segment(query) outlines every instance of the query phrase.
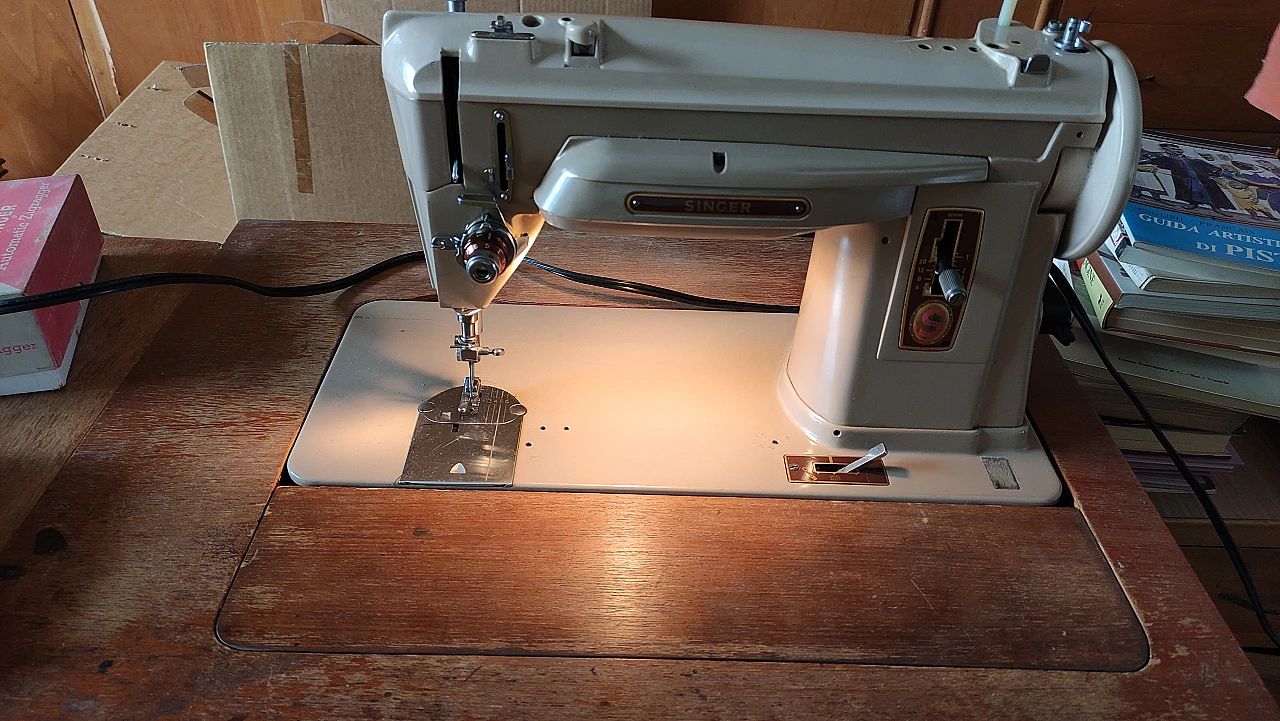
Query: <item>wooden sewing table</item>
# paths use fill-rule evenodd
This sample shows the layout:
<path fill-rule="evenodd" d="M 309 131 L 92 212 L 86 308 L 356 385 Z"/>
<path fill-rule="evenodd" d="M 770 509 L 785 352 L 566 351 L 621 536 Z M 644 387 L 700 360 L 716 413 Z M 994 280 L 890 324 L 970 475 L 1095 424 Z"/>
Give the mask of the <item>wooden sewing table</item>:
<path fill-rule="evenodd" d="M 1080 718 L 1280 718 L 1278 710 L 1051 344 L 1038 343 L 1027 406 L 1069 489 L 1059 506 L 1041 508 L 525 492 L 307 488 L 282 483 L 283 462 L 348 317 L 369 299 L 426 297 L 426 269 L 414 265 L 335 296 L 278 301 L 227 288 L 147 290 L 93 301 L 68 389 L 23 399 L 0 399 L 0 472 L 14 489 L 42 488 L 41 472 L 53 479 L 0 556 L 0 716 L 288 718 Z M 419 246 L 415 227 L 245 221 L 219 250 L 177 242 L 108 239 L 107 276 L 162 268 L 201 269 L 280 286 L 331 279 Z M 728 298 L 797 304 L 808 256 L 805 241 L 721 243 L 645 240 L 616 244 L 549 232 L 533 255 L 561 266 Z M 524 267 L 498 298 L 502 302 L 645 306 L 643 299 L 602 294 Z"/>

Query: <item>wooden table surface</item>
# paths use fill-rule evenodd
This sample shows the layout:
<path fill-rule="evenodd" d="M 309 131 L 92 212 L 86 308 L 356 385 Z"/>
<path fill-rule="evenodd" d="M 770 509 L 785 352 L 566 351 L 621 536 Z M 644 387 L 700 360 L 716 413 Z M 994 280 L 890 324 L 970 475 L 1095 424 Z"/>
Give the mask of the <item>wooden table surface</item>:
<path fill-rule="evenodd" d="M 60 391 L 0 397 L 0 462 L 0 546 L 7 542 L 89 429 L 114 392 L 188 289 L 181 286 L 166 286 L 143 293 L 127 293 L 103 297 L 92 302 L 85 319 L 66 387 Z M 97 278 L 103 280 L 137 274 L 166 271 L 199 272 L 221 246 L 215 243 L 140 238 L 104 237 L 103 255 Z"/>
<path fill-rule="evenodd" d="M 361 302 L 426 296 L 426 270 L 414 266 L 334 297 L 271 301 L 228 288 L 193 288 L 121 384 L 0 557 L 0 716 L 20 718 L 300 718 L 726 717 L 741 718 L 1280 718 L 1273 703 L 1065 367 L 1046 343 L 1038 345 L 1028 408 L 1062 471 L 1073 501 L 1146 632 L 1151 657 L 1137 672 L 715 660 L 245 651 L 219 644 L 214 631 L 218 612 L 281 475 L 285 457 L 347 318 Z M 535 246 L 534 256 L 569 267 L 731 298 L 797 303 L 808 249 L 799 241 L 727 244 L 644 240 L 592 245 L 586 237 L 549 234 Z M 417 245 L 416 228 L 300 223 L 241 223 L 210 268 L 274 285 L 331 279 Z M 617 299 L 571 286 L 530 268 L 521 270 L 499 299 L 511 302 L 618 304 Z M 1036 523 L 1035 512 L 970 529 L 994 549 L 1015 525 Z M 901 504 L 858 504 L 866 518 L 900 514 Z M 142 320 L 146 304 L 129 312 Z"/>

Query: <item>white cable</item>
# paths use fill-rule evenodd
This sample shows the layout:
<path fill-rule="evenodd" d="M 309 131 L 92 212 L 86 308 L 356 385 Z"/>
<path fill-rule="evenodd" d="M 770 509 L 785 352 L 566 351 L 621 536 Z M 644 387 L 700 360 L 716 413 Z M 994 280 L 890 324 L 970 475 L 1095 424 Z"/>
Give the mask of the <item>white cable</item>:
<path fill-rule="evenodd" d="M 1003 0 L 997 24 L 994 41 L 998 44 L 1004 43 L 1007 36 L 1007 31 L 1011 24 L 1017 4 L 1018 0 Z"/>

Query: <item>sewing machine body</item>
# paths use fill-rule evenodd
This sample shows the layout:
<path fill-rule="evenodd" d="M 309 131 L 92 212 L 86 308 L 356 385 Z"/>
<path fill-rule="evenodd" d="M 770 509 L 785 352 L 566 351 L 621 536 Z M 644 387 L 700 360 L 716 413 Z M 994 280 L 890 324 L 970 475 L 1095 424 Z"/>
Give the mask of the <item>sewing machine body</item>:
<path fill-rule="evenodd" d="M 466 311 L 487 307 L 535 241 L 544 219 L 564 229 L 613 235 L 705 238 L 707 243 L 732 243 L 734 238 L 815 234 L 800 314 L 795 320 L 759 319 L 737 350 L 702 342 L 711 330 L 678 319 L 699 312 L 613 311 L 670 317 L 671 378 L 680 377 L 678 357 L 707 352 L 750 354 L 751 341 L 787 350 L 759 373 L 745 373 L 753 403 L 771 403 L 780 413 L 760 413 L 760 435 L 790 447 L 767 446 L 772 491 L 745 482 L 737 493 L 1042 503 L 1056 499 L 1059 483 L 1023 414 L 1031 345 L 1039 325 L 1039 299 L 1052 256 L 1077 257 L 1091 251 L 1115 222 L 1131 176 L 1140 121 L 1132 70 L 1114 47 L 1065 53 L 1045 34 L 1016 25 L 999 39 L 993 21 L 983 21 L 974 40 L 916 39 L 646 19 L 527 16 L 511 28 L 484 14 L 392 13 L 386 17 L 383 63 L 397 131 L 440 306 Z M 507 326 L 500 337 L 511 353 L 486 365 L 487 377 L 529 407 L 521 443 L 536 441 L 529 422 L 540 411 L 520 384 L 532 387 L 535 370 L 581 354 L 574 313 L 546 307 L 520 316 L 531 332 L 560 339 L 548 347 Z M 879 442 L 888 445 L 886 484 L 836 476 L 833 482 L 795 482 L 786 457 L 857 456 Z M 477 283 L 461 259 L 473 223 L 498 215 L 513 239 L 504 266 L 490 282 Z M 595 488 L 733 493 L 732 475 L 752 476 L 723 466 L 728 484 L 653 482 L 613 470 L 599 473 Z M 300 482 L 382 485 L 396 479 L 307 474 L 299 452 L 319 437 L 305 425 L 289 466 Z M 598 438 L 557 460 L 562 470 L 586 454 L 610 455 Z M 955 267 L 945 294 L 936 281 L 940 246 Z M 587 393 L 582 377 L 560 376 L 559 394 Z M 351 351 L 352 357 L 391 352 L 385 341 L 367 337 L 371 350 Z M 750 324 L 752 320 L 703 313 L 701 323 Z M 520 487 L 530 446 L 520 446 L 513 487 Z M 323 386 L 307 425 L 318 428 L 327 396 Z M 711 426 L 720 410 L 689 406 L 676 412 L 705 415 Z M 468 485 L 445 476 L 434 485 Z M 644 380 L 617 376 L 619 387 Z"/>

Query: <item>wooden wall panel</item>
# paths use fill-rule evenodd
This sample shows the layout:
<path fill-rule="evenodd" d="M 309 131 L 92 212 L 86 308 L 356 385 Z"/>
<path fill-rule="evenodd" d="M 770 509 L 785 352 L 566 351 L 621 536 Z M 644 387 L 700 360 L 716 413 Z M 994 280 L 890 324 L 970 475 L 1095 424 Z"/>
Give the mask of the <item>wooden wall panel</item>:
<path fill-rule="evenodd" d="M 1115 43 L 1128 54 L 1142 83 L 1145 123 L 1148 127 L 1194 130 L 1229 130 L 1255 132 L 1280 132 L 1280 122 L 1249 104 L 1243 98 L 1260 69 L 1274 26 L 1248 28 L 1180 25 L 1152 25 L 1102 22 L 1095 24 L 1093 36 Z"/>
<path fill-rule="evenodd" d="M 107 41 L 99 18 L 94 0 L 70 0 L 70 5 L 79 34 L 85 58 L 102 113 L 107 116 L 121 103 L 122 97 L 116 84 L 114 70 Z"/>
<path fill-rule="evenodd" d="M 1086 18 L 1095 23 L 1122 23 L 1156 25 L 1182 25 L 1215 27 L 1274 28 L 1280 20 L 1280 4 L 1271 0 L 1163 0 L 1156 2 L 1149 0 L 1061 0 L 1061 18 L 1074 17 Z M 1231 51 L 1224 48 L 1224 58 L 1231 55 Z"/>
<path fill-rule="evenodd" d="M 70 7 L 67 3 L 36 0 L 7 0 L 0 4 L 0 152 L 10 172 L 8 179 L 51 174 L 102 119 Z"/>
<path fill-rule="evenodd" d="M 1256 2 L 1252 0 L 1221 0 L 1213 3 L 1200 0 L 1168 0 L 1157 7 L 1139 0 L 1062 0 L 1061 17 L 1088 17 L 1095 23 L 1090 37 L 1113 42 L 1128 54 L 1142 83 L 1145 126 L 1193 135 L 1233 133 L 1248 142 L 1248 134 L 1260 139 L 1280 132 L 1280 121 L 1250 105 L 1243 97 L 1257 75 L 1273 32 L 1280 23 L 1280 2 Z"/>
<path fill-rule="evenodd" d="M 176 60 L 197 63 L 204 63 L 203 43 L 213 41 L 282 42 L 286 39 L 280 27 L 282 22 L 293 20 L 323 20 L 320 0 L 189 0 L 180 4 L 167 0 L 94 0 L 109 47 L 116 74 L 115 81 L 121 95 L 127 95 L 163 60 Z"/>
<path fill-rule="evenodd" d="M 653 0 L 652 9 L 654 17 L 660 17 L 852 31 L 904 35 L 908 33 L 916 4 L 915 0 L 824 0 L 812 2 L 793 0 Z"/>
<path fill-rule="evenodd" d="M 935 7 L 932 25 L 926 35 L 942 38 L 973 38 L 979 21 L 998 16 L 1001 4 L 998 0 L 984 0 L 980 2 L 973 0 L 935 0 Z M 1039 3 L 1035 0 L 1021 0 L 1016 11 L 1014 20 L 1033 27 Z"/>

